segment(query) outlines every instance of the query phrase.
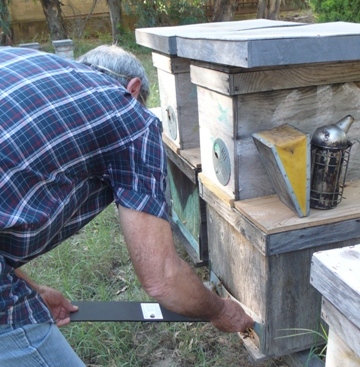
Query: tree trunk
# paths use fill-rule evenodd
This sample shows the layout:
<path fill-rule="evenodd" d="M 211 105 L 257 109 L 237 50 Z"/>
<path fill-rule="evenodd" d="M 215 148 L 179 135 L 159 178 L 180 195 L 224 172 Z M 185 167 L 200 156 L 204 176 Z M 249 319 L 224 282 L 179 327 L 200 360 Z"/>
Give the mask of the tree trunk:
<path fill-rule="evenodd" d="M 279 19 L 281 0 L 260 0 L 258 1 L 257 14 L 257 18 L 259 19 L 261 18 L 266 19 L 277 20 Z"/>
<path fill-rule="evenodd" d="M 108 4 L 110 15 L 112 30 L 112 40 L 113 44 L 117 44 L 121 39 L 121 35 L 122 13 L 122 5 L 121 7 L 122 0 L 108 0 L 107 2 Z"/>
<path fill-rule="evenodd" d="M 236 7 L 236 0 L 215 0 L 212 21 L 215 22 L 230 21 L 234 19 L 234 14 Z"/>
<path fill-rule="evenodd" d="M 44 14 L 46 18 L 48 26 L 50 32 L 50 36 L 51 40 L 60 40 L 68 38 L 64 21 L 62 14 L 61 8 L 61 4 L 59 0 L 40 0 L 43 8 Z"/>
<path fill-rule="evenodd" d="M 257 13 L 257 18 L 260 19 L 266 19 L 267 17 L 267 0 L 258 0 Z"/>
<path fill-rule="evenodd" d="M 9 9 L 10 1 L 11 0 L 0 0 L 0 31 L 1 29 L 0 36 L 0 45 L 5 46 L 7 46 L 12 45 L 11 28 L 11 18 Z"/>
<path fill-rule="evenodd" d="M 268 19 L 274 20 L 278 20 L 279 19 L 280 7 L 281 0 L 270 0 L 269 2 L 268 15 Z"/>

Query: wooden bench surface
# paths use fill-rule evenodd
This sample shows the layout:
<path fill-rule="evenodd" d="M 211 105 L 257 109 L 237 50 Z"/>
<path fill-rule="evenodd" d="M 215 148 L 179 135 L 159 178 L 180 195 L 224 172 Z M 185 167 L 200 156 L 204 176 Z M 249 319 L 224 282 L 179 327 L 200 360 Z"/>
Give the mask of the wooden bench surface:
<path fill-rule="evenodd" d="M 353 219 L 360 218 L 360 181 L 347 182 L 344 192 L 343 199 L 337 207 L 329 210 L 324 210 L 310 209 L 309 216 L 302 218 L 298 217 L 294 212 L 283 204 L 279 199 L 277 195 L 274 195 L 252 199 L 236 201 L 234 203 L 234 207 L 252 222 L 262 229 L 267 234 L 276 233 L 317 226 L 331 224 Z"/>

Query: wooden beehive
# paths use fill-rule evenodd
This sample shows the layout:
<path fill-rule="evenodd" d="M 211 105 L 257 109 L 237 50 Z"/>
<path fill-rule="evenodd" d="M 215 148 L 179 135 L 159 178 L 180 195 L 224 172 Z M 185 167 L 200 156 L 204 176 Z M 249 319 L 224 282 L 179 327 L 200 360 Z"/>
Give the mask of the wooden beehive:
<path fill-rule="evenodd" d="M 208 23 L 192 25 L 171 27 L 149 28 L 136 29 L 135 33 L 137 43 L 153 50 L 152 56 L 154 65 L 158 70 L 159 91 L 161 103 L 161 112 L 164 131 L 168 145 L 175 151 L 186 149 L 198 148 L 200 146 L 199 137 L 198 111 L 197 100 L 197 89 L 195 85 L 191 83 L 190 76 L 190 66 L 191 60 L 188 58 L 182 58 L 177 55 L 177 40 L 180 35 L 205 34 L 219 30 L 236 31 L 234 30 L 248 29 L 271 26 L 276 26 L 280 24 L 295 24 L 295 23 L 264 20 L 260 21 L 250 21 L 234 22 Z"/>
<path fill-rule="evenodd" d="M 191 259 L 196 266 L 203 266 L 208 264 L 207 224 L 206 215 L 206 205 L 203 199 L 199 196 L 198 177 L 201 167 L 200 161 L 199 148 L 185 150 L 176 155 L 168 146 L 166 146 L 168 159 L 168 182 L 170 187 L 171 199 L 171 212 L 172 218 L 186 239 L 184 245 Z"/>
<path fill-rule="evenodd" d="M 300 218 L 279 199 L 254 143 L 253 135 L 265 130 L 271 130 L 285 123 L 311 136 L 318 127 L 335 123 L 348 114 L 354 115 L 355 121 L 347 136 L 354 142 L 360 140 L 360 126 L 356 122 L 360 117 L 360 25 L 340 22 L 313 25 L 253 20 L 253 21 L 221 23 L 180 27 L 181 33 L 176 29 L 152 30 L 157 36 L 146 36 L 153 41 L 156 50 L 167 47 L 167 54 L 191 60 L 190 71 L 191 82 L 197 86 L 197 101 L 201 162 L 201 171 L 199 175 L 199 195 L 206 202 L 209 260 L 211 271 L 227 290 L 251 312 L 259 323 L 262 332 L 243 341 L 255 359 L 264 359 L 305 350 L 314 346 L 314 335 L 288 336 L 294 328 L 318 329 L 320 324 L 321 296 L 309 283 L 311 257 L 314 252 L 351 245 L 360 242 L 360 169 L 359 144 L 353 144 L 343 200 L 336 209 L 325 211 L 310 210 L 308 216 Z"/>
<path fill-rule="evenodd" d="M 206 204 L 199 195 L 198 180 L 198 174 L 201 170 L 200 148 L 181 150 L 177 149 L 172 140 L 163 133 L 163 139 L 166 150 L 167 156 L 168 175 L 167 179 L 169 198 L 168 203 L 171 209 L 171 216 L 174 223 L 178 228 L 184 237 L 183 245 L 196 267 L 208 265 L 207 231 L 206 210 Z M 161 107 L 150 109 L 161 120 Z"/>
<path fill-rule="evenodd" d="M 311 136 L 317 127 L 332 124 L 348 114 L 354 114 L 355 121 L 360 119 L 359 107 L 360 103 L 360 25 L 345 23 L 332 23 L 311 25 L 282 26 L 229 32 L 229 30 L 180 36 L 177 40 L 177 56 L 193 59 L 191 67 L 191 81 L 197 85 L 201 156 L 207 158 L 202 160 L 202 172 L 235 200 L 253 198 L 275 193 L 274 187 L 268 177 L 252 139 L 253 134 L 285 124 L 295 127 Z M 360 179 L 359 160 L 359 148 L 356 144 L 353 149 L 348 174 L 349 179 Z M 355 141 L 360 138 L 360 128 L 352 128 L 349 132 L 349 138 Z M 220 142 L 227 157 L 222 156 L 219 162 L 215 150 Z M 224 169 L 219 169 L 216 165 L 222 165 Z M 226 167 L 230 167 L 228 174 Z"/>
<path fill-rule="evenodd" d="M 190 60 L 174 56 L 170 56 L 153 52 L 152 55 L 154 65 L 157 69 L 161 109 L 161 117 L 163 125 L 163 132 L 170 142 L 169 146 L 175 151 L 187 149 L 199 148 L 199 136 L 198 117 L 196 87 L 190 82 Z"/>
<path fill-rule="evenodd" d="M 348 187 L 348 199 L 343 201 L 335 211 L 318 211 L 311 208 L 309 217 L 299 218 L 274 195 L 265 197 L 234 202 L 230 197 L 218 192 L 217 187 L 200 173 L 200 192 L 207 205 L 209 262 L 211 270 L 221 282 L 224 288 L 250 311 L 251 315 L 261 324 L 262 333 L 254 337 L 245 338 L 244 343 L 255 360 L 261 360 L 276 356 L 280 356 L 311 348 L 317 340 L 315 334 L 310 334 L 292 337 L 282 337 L 294 334 L 293 328 L 304 328 L 316 331 L 320 330 L 321 296 L 310 283 L 310 275 L 311 257 L 314 252 L 351 245 L 359 242 L 360 236 L 360 181 L 352 182 Z"/>
<path fill-rule="evenodd" d="M 319 291 L 322 296 L 322 317 L 329 326 L 328 342 L 326 353 L 326 367 L 356 367 L 360 365 L 360 314 L 359 310 L 360 296 L 360 245 L 359 245 L 315 253 L 312 258 L 311 275 L 311 284 Z"/>

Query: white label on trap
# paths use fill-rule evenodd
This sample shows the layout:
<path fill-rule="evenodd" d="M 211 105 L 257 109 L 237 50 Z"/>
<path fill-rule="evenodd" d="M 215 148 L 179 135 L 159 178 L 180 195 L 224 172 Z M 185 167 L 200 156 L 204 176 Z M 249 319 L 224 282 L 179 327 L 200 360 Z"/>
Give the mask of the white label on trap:
<path fill-rule="evenodd" d="M 143 314 L 144 319 L 150 320 L 163 319 L 163 316 L 160 307 L 161 306 L 157 303 L 141 303 L 141 306 Z"/>

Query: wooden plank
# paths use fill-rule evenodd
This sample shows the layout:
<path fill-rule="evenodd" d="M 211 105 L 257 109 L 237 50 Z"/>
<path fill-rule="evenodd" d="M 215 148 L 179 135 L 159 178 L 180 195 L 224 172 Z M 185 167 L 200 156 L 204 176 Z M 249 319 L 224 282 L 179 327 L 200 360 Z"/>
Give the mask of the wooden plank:
<path fill-rule="evenodd" d="M 234 114 L 236 111 L 233 98 L 219 94 L 201 87 L 197 87 L 198 101 L 198 108 L 200 132 L 200 145 L 202 160 L 202 171 L 215 183 L 224 191 L 235 199 L 237 199 L 239 183 L 236 160 L 236 150 L 235 152 L 236 142 L 234 139 L 236 117 Z M 228 155 L 231 169 L 229 182 L 225 185 L 221 184 L 219 181 L 214 168 L 214 143 L 216 139 L 221 139 L 228 151 Z"/>
<path fill-rule="evenodd" d="M 171 195 L 171 208 L 173 221 L 175 222 L 187 240 L 187 242 L 193 249 L 197 256 L 195 258 L 189 250 L 188 253 L 196 264 L 198 266 L 203 265 L 208 259 L 207 234 L 206 212 L 205 203 L 199 195 L 199 190 L 197 185 L 196 172 L 193 168 L 189 167 L 182 157 L 175 155 L 175 163 L 168 158 L 168 179 Z M 180 169 L 184 167 L 193 174 L 193 181 Z"/>
<path fill-rule="evenodd" d="M 327 300 L 323 297 L 322 304 L 322 317 L 329 326 L 331 331 L 335 333 L 335 334 L 349 347 L 345 349 L 351 349 L 352 351 L 351 355 L 357 355 L 357 361 L 360 365 L 360 329 L 357 327 L 333 305 Z M 328 349 L 327 357 L 333 352 Z"/>
<path fill-rule="evenodd" d="M 345 83 L 339 84 L 286 90 L 263 93 L 257 93 L 237 96 L 235 106 L 237 110 L 234 114 L 237 118 L 234 122 L 236 131 L 233 136 L 237 136 L 238 144 L 240 178 L 245 176 L 241 174 L 242 163 L 248 166 L 260 167 L 260 157 L 254 145 L 242 143 L 248 137 L 255 133 L 273 128 L 280 125 L 288 124 L 312 136 L 317 128 L 335 123 L 348 114 L 353 114 L 355 122 L 348 132 L 348 137 L 352 142 L 360 141 L 360 130 L 356 123 L 360 120 L 360 112 L 356 106 L 360 106 L 360 83 Z M 360 180 L 360 144 L 354 144 L 351 151 L 347 176 L 347 180 Z M 251 176 L 252 185 L 264 181 L 262 176 Z M 245 199 L 250 197 L 243 196 L 240 191 L 239 196 Z M 225 104 L 220 107 L 226 108 Z M 250 181 L 245 188 L 251 184 Z"/>
<path fill-rule="evenodd" d="M 232 70 L 228 68 L 225 70 L 218 66 L 219 70 L 209 68 L 209 63 L 203 66 L 197 65 L 191 65 L 190 69 L 191 77 L 191 81 L 197 85 L 202 86 L 226 95 L 235 95 L 277 90 L 298 88 L 310 86 L 323 85 L 339 83 L 351 82 L 360 80 L 360 62 L 345 62 L 341 63 L 303 65 L 296 67 L 285 66 L 278 69 L 256 70 L 240 69 Z"/>
<path fill-rule="evenodd" d="M 235 30 L 203 33 L 183 34 L 177 37 L 177 56 L 208 62 L 248 68 L 282 65 L 307 64 L 324 62 L 353 61 L 360 59 L 360 25 L 354 23 L 334 22 L 330 23 L 311 24 L 279 27 L 271 27 L 264 29 L 257 29 L 234 31 Z"/>
<path fill-rule="evenodd" d="M 327 347 L 326 362 L 326 367 L 358 367 L 360 364 L 360 360 L 359 356 L 355 354 L 353 350 L 336 334 L 337 333 L 330 328 L 328 343 Z"/>
<path fill-rule="evenodd" d="M 278 233 L 267 236 L 266 246 L 265 250 L 267 255 L 276 255 L 292 251 L 300 251 L 314 246 L 314 243 L 321 245 L 331 244 L 341 242 L 346 242 L 348 246 L 360 243 L 360 236 L 359 219 L 350 220 L 316 227 L 310 227 L 302 229 Z"/>
<path fill-rule="evenodd" d="M 300 251 L 304 249 L 314 247 L 314 244 L 321 245 L 341 242 L 345 243 L 349 246 L 360 242 L 360 235 L 358 225 L 358 218 L 331 224 L 313 222 L 313 226 L 306 225 L 302 226 L 301 219 L 297 217 L 291 210 L 279 201 L 278 197 L 272 196 L 277 201 L 271 202 L 265 201 L 263 209 L 259 209 L 258 213 L 260 217 L 259 222 L 255 220 L 237 209 L 248 201 L 233 201 L 227 194 L 222 191 L 202 172 L 198 174 L 199 180 L 199 195 L 210 205 L 229 223 L 255 246 L 259 252 L 266 256 L 280 254 L 292 251 Z M 263 212 L 266 217 L 266 211 L 270 212 L 269 218 L 281 220 L 283 211 L 287 212 L 289 217 L 299 219 L 297 227 L 288 226 L 290 227 L 282 226 L 276 231 L 268 231 L 261 223 Z M 278 211 L 271 211 L 271 209 L 280 203 L 282 208 Z M 262 205 L 262 200 L 267 198 L 259 198 L 255 200 Z M 327 214 L 326 212 L 314 210 L 316 212 Z"/>
<path fill-rule="evenodd" d="M 322 249 L 329 249 L 348 245 L 347 241 L 341 241 L 331 244 L 320 244 L 313 240 L 313 247 L 307 249 L 278 254 L 274 256 L 264 256 L 255 245 L 253 241 L 249 241 L 242 230 L 236 229 L 215 210 L 209 203 L 207 207 L 208 223 L 208 243 L 211 268 L 231 294 L 255 313 L 264 321 L 264 338 L 258 347 L 259 353 L 269 357 L 293 353 L 310 348 L 319 343 L 324 343 L 314 333 L 292 336 L 294 328 L 306 328 L 312 330 L 320 330 L 321 296 L 317 290 L 311 286 L 309 281 L 310 269 L 310 260 L 313 253 Z"/>
<path fill-rule="evenodd" d="M 244 216 L 239 214 L 233 207 L 235 203 L 228 195 L 218 189 L 217 186 L 202 173 L 199 173 L 198 177 L 199 179 L 199 195 L 212 207 L 232 226 L 255 246 L 261 254 L 266 255 L 267 253 L 267 239 L 264 233 Z"/>
<path fill-rule="evenodd" d="M 196 148 L 188 149 L 184 150 L 180 150 L 179 154 L 188 162 L 195 168 L 199 170 L 201 169 L 201 156 L 200 147 Z"/>
<path fill-rule="evenodd" d="M 180 151 L 180 149 L 174 142 L 171 138 L 166 135 L 166 133 L 162 133 L 162 139 L 163 141 L 166 145 L 169 148 L 176 154 L 178 155 Z"/>
<path fill-rule="evenodd" d="M 175 225 L 182 237 L 183 238 L 181 242 L 182 245 L 185 249 L 195 267 L 200 267 L 208 265 L 208 259 L 207 242 L 205 243 L 201 240 L 202 236 L 196 240 L 187 229 L 174 211 L 172 211 L 172 218 Z"/>
<path fill-rule="evenodd" d="M 190 71 L 190 60 L 173 56 L 170 56 L 153 52 L 152 55 L 153 65 L 157 68 L 172 74 L 181 73 L 189 73 Z"/>
<path fill-rule="evenodd" d="M 267 308 L 266 295 L 267 283 L 269 275 L 267 267 L 267 259 L 259 254 L 256 249 L 247 239 L 242 236 L 209 205 L 207 205 L 208 231 L 208 237 L 209 259 L 211 263 L 211 269 L 220 280 L 225 288 L 239 301 L 250 309 L 261 320 L 266 321 L 266 306 Z"/>
<path fill-rule="evenodd" d="M 213 193 L 212 198 L 216 199 L 216 201 L 220 201 L 225 204 L 226 207 L 232 208 L 234 205 L 234 200 L 228 195 L 223 191 L 218 188 L 217 185 L 214 185 L 213 181 L 209 179 L 202 172 L 198 174 L 198 178 L 201 186 L 205 185 L 207 189 L 211 191 Z M 200 188 L 200 195 L 204 194 L 204 189 Z"/>
<path fill-rule="evenodd" d="M 283 26 L 299 25 L 299 23 L 267 20 L 261 19 L 256 20 L 234 21 L 196 24 L 180 26 L 161 27 L 141 28 L 135 29 L 136 42 L 141 45 L 161 52 L 166 54 L 173 55 L 177 55 L 177 40 L 179 35 L 197 35 L 205 33 L 216 34 L 220 32 L 235 31 L 260 28 Z"/>
<path fill-rule="evenodd" d="M 255 325 L 253 330 L 249 332 L 239 333 L 238 334 L 244 344 L 252 359 L 258 362 L 266 360 L 270 358 L 270 356 L 266 356 L 259 351 L 259 346 L 262 341 L 264 334 L 264 323 L 262 319 L 249 308 L 234 297 L 225 287 L 216 274 L 211 271 L 210 274 L 210 282 L 211 288 L 214 288 L 219 295 L 224 298 L 230 298 L 237 302 L 245 311 L 248 315 L 252 317 L 255 322 Z"/>
<path fill-rule="evenodd" d="M 230 97 L 198 86 L 198 100 L 201 156 L 212 158 L 213 143 L 215 139 L 219 138 L 223 140 L 230 154 L 231 170 L 231 176 L 229 182 L 223 189 L 236 200 L 241 200 L 275 194 L 275 190 L 268 176 L 252 138 L 252 134 L 284 124 L 288 124 L 310 135 L 319 127 L 335 123 L 350 113 L 354 116 L 355 122 L 347 134 L 351 142 L 360 141 L 360 130 L 356 124 L 360 119 L 360 110 L 355 107 L 360 105 L 360 83 L 338 84 L 268 92 L 255 93 Z M 347 175 L 347 180 L 360 180 L 360 144 L 354 144 L 352 147 Z M 215 182 L 218 182 L 213 165 L 213 159 L 203 159 L 202 171 Z"/>
<path fill-rule="evenodd" d="M 191 83 L 190 78 L 190 73 L 185 73 L 171 74 L 158 68 L 158 76 L 160 99 L 162 114 L 162 120 L 164 133 L 181 149 L 188 149 L 200 147 L 199 138 L 199 134 L 198 115 L 196 86 Z M 175 124 L 173 130 L 175 134 L 172 133 L 171 121 Z"/>
<path fill-rule="evenodd" d="M 344 197 L 341 203 L 335 209 L 325 210 L 310 209 L 310 213 L 308 217 L 302 218 L 297 217 L 293 212 L 282 203 L 276 195 L 245 200 L 235 201 L 234 205 L 236 209 L 263 230 L 266 234 L 270 234 L 290 231 L 318 226 L 334 224 L 340 222 L 351 220 L 358 220 L 360 217 L 360 181 L 355 181 L 347 182 L 344 192 Z"/>
<path fill-rule="evenodd" d="M 351 322 L 359 329 L 360 325 L 359 303 L 360 299 L 360 269 L 359 265 L 360 255 L 360 245 L 356 245 L 341 249 L 337 249 L 330 251 L 323 251 L 313 255 L 312 262 L 311 275 L 310 282 L 323 296 L 327 300 L 332 304 Z"/>
<path fill-rule="evenodd" d="M 314 243 L 322 245 L 346 241 L 347 245 L 357 244 L 360 240 L 360 235 L 358 223 L 358 218 L 343 221 L 336 217 L 336 213 L 333 212 L 334 218 L 340 222 L 327 224 L 327 220 L 310 222 L 310 218 L 312 214 L 307 218 L 308 224 L 302 222 L 304 218 L 298 218 L 291 210 L 281 203 L 277 196 L 273 196 L 268 199 L 275 199 L 269 201 L 264 198 L 253 199 L 248 201 L 255 201 L 261 205 L 255 212 L 262 218 L 263 213 L 268 218 L 275 222 L 279 221 L 280 226 L 275 226 L 275 230 L 270 230 L 263 225 L 262 221 L 256 221 L 245 211 L 238 209 L 248 202 L 247 200 L 241 201 L 232 201 L 231 197 L 218 188 L 203 172 L 198 174 L 199 182 L 199 194 L 208 204 L 215 208 L 220 215 L 255 246 L 259 252 L 266 256 L 277 255 L 288 252 L 301 250 L 313 247 Z M 288 218 L 295 218 L 298 224 L 294 227 L 292 222 L 287 226 L 282 221 L 284 218 L 284 212 Z M 312 210 L 310 213 L 327 214 L 327 211 Z M 278 210 L 271 211 L 277 204 L 282 208 Z"/>
<path fill-rule="evenodd" d="M 180 154 L 176 154 L 169 146 L 165 145 L 167 156 L 167 158 L 171 160 L 179 169 L 182 173 L 186 175 L 193 183 L 193 184 L 197 184 L 198 176 L 199 169 L 195 167 L 188 161 L 182 156 Z"/>

